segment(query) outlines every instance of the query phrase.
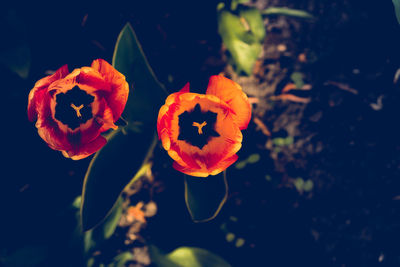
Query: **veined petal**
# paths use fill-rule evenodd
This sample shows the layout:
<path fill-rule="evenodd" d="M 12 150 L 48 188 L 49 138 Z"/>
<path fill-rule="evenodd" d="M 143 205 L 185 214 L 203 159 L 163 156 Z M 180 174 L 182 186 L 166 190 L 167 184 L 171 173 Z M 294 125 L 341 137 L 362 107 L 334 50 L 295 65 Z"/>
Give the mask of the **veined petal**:
<path fill-rule="evenodd" d="M 111 89 L 110 93 L 105 95 L 108 105 L 111 109 L 113 113 L 114 122 L 118 120 L 122 113 L 125 107 L 128 98 L 129 90 L 129 86 L 126 81 L 125 76 L 112 67 L 109 63 L 101 59 L 93 60 L 91 67 L 99 72 L 103 77 L 105 81 L 111 85 Z"/>
<path fill-rule="evenodd" d="M 60 68 L 52 75 L 43 78 L 36 82 L 35 86 L 34 87 L 30 92 L 28 98 L 28 109 L 27 107 L 28 114 L 28 118 L 31 122 L 38 118 L 37 117 L 38 112 L 37 111 L 38 102 L 41 102 L 45 92 L 46 92 L 49 86 L 54 82 L 65 77 L 69 73 L 67 64 L 65 65 Z"/>
<path fill-rule="evenodd" d="M 215 75 L 210 78 L 206 93 L 208 95 L 214 95 L 218 97 L 228 104 L 235 113 L 234 119 L 240 130 L 246 129 L 249 122 L 251 118 L 251 106 L 248 99 L 246 95 L 238 84 L 231 80 L 219 75 Z"/>
<path fill-rule="evenodd" d="M 95 139 L 92 142 L 84 144 L 83 145 L 70 150 L 61 151 L 65 157 L 70 158 L 74 160 L 79 160 L 87 157 L 94 153 L 103 147 L 107 142 L 105 138 L 100 135 Z"/>

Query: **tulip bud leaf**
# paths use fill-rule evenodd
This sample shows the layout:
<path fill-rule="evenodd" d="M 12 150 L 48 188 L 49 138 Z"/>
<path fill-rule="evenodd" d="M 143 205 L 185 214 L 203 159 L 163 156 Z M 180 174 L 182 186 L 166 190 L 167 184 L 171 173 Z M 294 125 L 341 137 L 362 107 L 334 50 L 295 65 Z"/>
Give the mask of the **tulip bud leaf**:
<path fill-rule="evenodd" d="M 157 79 L 148 63 L 138 40 L 130 24 L 128 22 L 119 34 L 114 52 L 112 63 L 114 67 L 125 76 L 127 81 L 130 85 L 130 91 L 123 115 L 128 124 L 124 126 L 120 126 L 118 130 L 110 133 L 106 136 L 108 143 L 93 157 L 86 174 L 83 187 L 81 213 L 82 227 L 84 231 L 91 229 L 104 219 L 110 212 L 122 191 L 128 184 L 140 176 L 135 175 L 147 161 L 153 150 L 157 140 L 154 134 L 154 127 L 157 117 L 157 113 L 167 94 L 163 86 Z"/>
<path fill-rule="evenodd" d="M 215 176 L 211 176 L 204 178 L 189 176 L 185 175 L 185 198 L 186 204 L 193 221 L 198 222 L 203 222 L 208 221 L 216 217 L 227 199 L 228 191 L 228 187 L 226 177 L 226 173 L 225 171 Z"/>
<path fill-rule="evenodd" d="M 154 130 L 150 128 L 141 128 L 141 131 L 133 130 L 128 126 L 124 128 L 121 127 L 108 136 L 108 143 L 99 151 L 94 156 L 90 164 L 85 177 L 82 194 L 81 217 L 82 227 L 84 231 L 91 229 L 100 223 L 107 217 L 124 188 L 132 181 L 133 177 L 140 178 L 134 175 L 140 170 L 142 165 L 146 163 L 152 152 L 157 141 L 157 139 L 154 134 Z"/>
<path fill-rule="evenodd" d="M 167 94 L 163 85 L 157 79 L 144 54 L 140 44 L 131 25 L 127 23 L 120 33 L 118 37 L 114 52 L 112 63 L 113 67 L 123 74 L 130 86 L 130 90 L 123 116 L 129 123 L 135 121 L 146 123 L 153 123 L 157 117 L 158 110 L 165 100 Z"/>
<path fill-rule="evenodd" d="M 231 267 L 231 265 L 219 256 L 207 250 L 199 248 L 193 247 L 180 247 L 167 254 L 160 252 L 158 248 L 154 246 L 150 246 L 149 248 L 152 261 L 157 267 L 184 267 L 188 266 L 193 267 Z"/>

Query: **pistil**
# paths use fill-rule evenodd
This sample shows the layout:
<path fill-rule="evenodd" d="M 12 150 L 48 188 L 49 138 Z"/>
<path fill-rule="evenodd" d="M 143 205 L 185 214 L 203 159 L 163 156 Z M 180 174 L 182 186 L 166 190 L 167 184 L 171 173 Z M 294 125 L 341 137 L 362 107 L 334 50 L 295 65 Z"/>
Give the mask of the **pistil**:
<path fill-rule="evenodd" d="M 71 103 L 70 105 L 76 112 L 77 117 L 79 117 L 79 118 L 83 116 L 81 114 L 80 111 L 84 106 L 82 103 L 80 106 L 76 107 L 75 104 Z"/>
<path fill-rule="evenodd" d="M 198 127 L 198 133 L 199 135 L 203 134 L 202 128 L 207 125 L 207 122 L 205 121 L 202 123 L 201 124 L 197 122 L 193 122 L 192 126 Z"/>

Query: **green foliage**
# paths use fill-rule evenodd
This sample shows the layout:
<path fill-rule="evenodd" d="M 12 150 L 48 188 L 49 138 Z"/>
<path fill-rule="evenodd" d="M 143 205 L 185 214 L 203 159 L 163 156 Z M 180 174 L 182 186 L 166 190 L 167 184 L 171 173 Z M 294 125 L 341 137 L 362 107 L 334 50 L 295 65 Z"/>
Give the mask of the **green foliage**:
<path fill-rule="evenodd" d="M 394 6 L 395 12 L 396 17 L 399 24 L 400 24 L 400 0 L 392 0 Z"/>
<path fill-rule="evenodd" d="M 247 158 L 247 162 L 251 164 L 257 163 L 260 159 L 260 155 L 258 154 L 252 154 Z"/>
<path fill-rule="evenodd" d="M 256 153 L 255 154 L 251 154 L 247 159 L 240 161 L 235 164 L 235 168 L 240 169 L 242 169 L 246 167 L 248 163 L 251 164 L 257 163 L 260 159 L 260 155 Z"/>
<path fill-rule="evenodd" d="M 151 155 L 156 143 L 154 129 L 158 110 L 166 96 L 164 88 L 157 80 L 144 55 L 140 45 L 131 26 L 127 24 L 122 30 L 117 41 L 113 58 L 113 66 L 124 75 L 131 86 L 127 104 L 123 113 L 128 124 L 107 135 L 108 144 L 95 154 L 90 164 L 85 177 L 82 194 L 83 200 L 81 210 L 82 227 L 84 231 L 91 229 L 107 216 L 123 189 L 131 182 L 139 177 L 136 173 L 140 171 L 142 166 L 146 164 Z"/>
<path fill-rule="evenodd" d="M 296 88 L 302 88 L 304 85 L 304 74 L 300 72 L 293 72 L 290 77 L 290 78 L 296 86 Z"/>
<path fill-rule="evenodd" d="M 0 265 L 6 267 L 32 267 L 37 266 L 45 261 L 49 253 L 49 248 L 42 246 L 26 246 L 19 249 L 10 255 L 2 259 L 0 257 Z"/>
<path fill-rule="evenodd" d="M 295 139 L 291 136 L 289 136 L 285 138 L 279 137 L 277 137 L 272 139 L 272 143 L 276 146 L 287 146 L 293 144 L 294 140 Z"/>
<path fill-rule="evenodd" d="M 262 17 L 260 11 L 254 8 L 250 8 L 239 5 L 235 11 L 236 12 L 220 7 L 218 14 L 218 30 L 221 37 L 226 48 L 230 54 L 230 60 L 234 66 L 237 73 L 243 72 L 247 75 L 251 75 L 253 70 L 254 65 L 258 57 L 262 50 L 262 45 L 265 35 L 265 31 Z"/>
<path fill-rule="evenodd" d="M 0 63 L 24 79 L 28 77 L 30 69 L 31 61 L 31 52 L 27 40 L 26 28 L 24 24 L 21 19 L 14 10 L 6 10 L 4 17 L 0 17 L 0 32 L 2 32 L 2 48 L 0 51 Z"/>
<path fill-rule="evenodd" d="M 115 204 L 109 216 L 97 227 L 84 233 L 84 250 L 86 254 L 88 254 L 103 244 L 106 240 L 110 238 L 115 231 L 121 217 L 123 208 L 122 205 L 123 201 L 121 196 Z"/>
<path fill-rule="evenodd" d="M 242 238 L 238 238 L 235 243 L 235 245 L 237 248 L 241 247 L 245 244 L 245 240 Z"/>
<path fill-rule="evenodd" d="M 301 193 L 304 192 L 308 192 L 312 191 L 314 185 L 312 180 L 309 179 L 305 181 L 303 178 L 299 177 L 293 181 L 293 183 L 297 190 L 298 191 Z"/>
<path fill-rule="evenodd" d="M 131 182 L 134 175 L 140 170 L 142 165 L 146 163 L 156 143 L 156 139 L 153 134 L 153 129 L 145 128 L 139 132 L 128 126 L 115 130 L 109 138 L 108 144 L 95 154 L 90 164 L 85 177 L 82 194 L 83 198 L 81 210 L 82 227 L 84 231 L 91 229 L 107 216 L 123 189 Z"/>
<path fill-rule="evenodd" d="M 311 14 L 307 12 L 302 10 L 292 9 L 285 7 L 271 7 L 262 11 L 262 14 L 265 15 L 269 16 L 270 15 L 279 15 L 288 16 L 305 19 L 312 19 L 314 18 Z"/>
<path fill-rule="evenodd" d="M 228 191 L 228 187 L 226 179 L 226 171 L 225 171 L 215 176 L 211 176 L 204 178 L 188 176 L 185 175 L 185 201 L 193 221 L 198 222 L 204 222 L 213 219 L 220 211 L 227 198 Z"/>
<path fill-rule="evenodd" d="M 127 103 L 124 111 L 123 116 L 129 123 L 136 121 L 144 123 L 153 123 L 160 107 L 163 103 L 167 94 L 163 85 L 158 81 L 145 56 L 138 40 L 131 25 L 128 23 L 122 30 L 118 37 L 113 56 L 112 65 L 120 72 L 126 76 L 126 79 L 130 86 L 130 90 Z"/>
<path fill-rule="evenodd" d="M 159 267 L 206 267 L 230 267 L 231 265 L 219 256 L 204 249 L 192 247 L 181 247 L 176 249 L 170 253 L 166 254 L 162 254 L 156 247 L 152 246 L 151 245 L 150 250 L 151 257 L 154 264 Z"/>

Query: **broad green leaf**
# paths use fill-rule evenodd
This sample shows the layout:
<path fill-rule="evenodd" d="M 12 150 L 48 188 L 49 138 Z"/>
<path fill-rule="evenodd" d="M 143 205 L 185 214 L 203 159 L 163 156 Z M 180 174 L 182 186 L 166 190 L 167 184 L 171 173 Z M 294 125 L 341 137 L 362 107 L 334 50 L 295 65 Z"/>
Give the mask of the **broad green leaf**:
<path fill-rule="evenodd" d="M 248 22 L 246 18 L 238 16 L 227 10 L 221 10 L 218 14 L 218 30 L 225 46 L 230 53 L 231 59 L 237 73 L 243 72 L 248 75 L 252 75 L 253 68 L 256 61 L 262 50 L 262 41 L 260 40 L 261 34 L 258 23 L 259 19 L 256 19 L 254 14 L 256 11 L 247 12 L 243 11 L 246 16 L 251 18 Z M 250 27 L 256 25 L 254 30 Z"/>
<path fill-rule="evenodd" d="M 192 247 L 181 247 L 176 249 L 170 253 L 166 254 L 162 254 L 156 247 L 150 245 L 150 253 L 153 263 L 158 267 L 216 267 L 231 267 L 231 265 L 219 256 L 211 252 L 204 249 Z"/>
<path fill-rule="evenodd" d="M 311 14 L 307 12 L 302 10 L 292 9 L 284 7 L 271 7 L 262 11 L 262 14 L 265 15 L 279 15 L 288 16 L 306 19 L 311 19 L 315 18 Z"/>
<path fill-rule="evenodd" d="M 24 79 L 28 78 L 31 62 L 31 52 L 28 43 L 27 39 L 26 28 L 24 24 L 17 14 L 14 10 L 6 10 L 4 16 L 0 18 L 0 32 L 2 32 L 2 48 L 0 51 L 0 63 Z"/>
<path fill-rule="evenodd" d="M 226 179 L 226 171 L 225 171 L 215 176 L 211 176 L 204 178 L 189 176 L 185 175 L 185 198 L 186 204 L 193 221 L 198 222 L 204 222 L 213 219 L 218 214 L 226 200 L 228 193 L 228 187 Z"/>
<path fill-rule="evenodd" d="M 245 20 L 249 27 L 249 29 L 256 38 L 260 43 L 264 41 L 265 35 L 265 29 L 263 19 L 261 14 L 259 10 L 255 8 L 242 8 L 239 12 L 239 16 L 243 18 Z"/>
<path fill-rule="evenodd" d="M 128 125 L 106 135 L 108 142 L 93 158 L 86 174 L 82 194 L 83 200 L 81 209 L 82 223 L 83 230 L 91 229 L 101 221 L 110 211 L 118 197 L 126 185 L 138 178 L 137 173 L 150 156 L 156 143 L 154 132 L 158 111 L 166 97 L 166 92 L 155 76 L 149 65 L 140 45 L 132 28 L 128 22 L 122 30 L 118 37 L 112 61 L 114 67 L 125 75 L 130 87 L 128 99 L 123 116 L 127 120 Z"/>
<path fill-rule="evenodd" d="M 115 204 L 111 212 L 103 222 L 97 227 L 84 233 L 84 246 L 85 254 L 93 250 L 100 245 L 105 241 L 111 237 L 115 230 L 119 222 L 120 218 L 122 214 L 122 206 L 123 200 L 121 196 Z"/>
<path fill-rule="evenodd" d="M 394 7 L 397 20 L 400 25 L 400 0 L 392 0 Z"/>
<path fill-rule="evenodd" d="M 96 153 L 89 166 L 84 182 L 82 195 L 83 199 L 81 207 L 81 213 L 82 227 L 84 231 L 91 229 L 104 219 L 108 214 L 122 191 L 140 169 L 150 156 L 157 140 L 154 135 L 153 130 L 144 128 L 139 132 L 132 129 L 133 128 L 128 126 L 114 131 L 108 140 L 108 144 Z"/>
<path fill-rule="evenodd" d="M 162 84 L 158 81 L 145 56 L 138 40 L 131 25 L 128 22 L 122 30 L 118 37 L 113 57 L 112 64 L 118 71 L 125 75 L 130 86 L 130 90 L 127 103 L 122 116 L 127 119 L 128 122 L 139 121 L 145 123 L 153 123 L 157 117 L 158 111 L 165 100 L 167 94 Z"/>

